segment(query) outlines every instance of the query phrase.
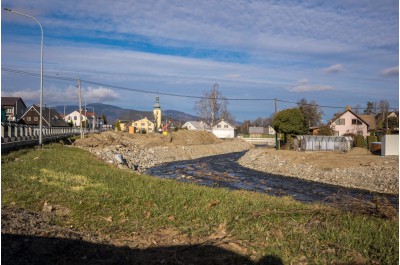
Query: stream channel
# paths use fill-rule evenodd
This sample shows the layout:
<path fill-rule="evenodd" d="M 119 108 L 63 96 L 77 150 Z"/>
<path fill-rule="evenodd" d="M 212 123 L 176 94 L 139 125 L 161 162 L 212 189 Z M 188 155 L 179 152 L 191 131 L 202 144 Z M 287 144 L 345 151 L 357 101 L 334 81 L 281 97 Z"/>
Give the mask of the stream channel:
<path fill-rule="evenodd" d="M 384 197 L 398 210 L 398 205 L 399 199 L 398 195 L 382 194 L 359 189 L 349 188 L 294 178 L 271 174 L 247 168 L 240 165 L 237 160 L 247 152 L 242 152 L 232 153 L 221 155 L 211 156 L 190 160 L 164 163 L 149 169 L 146 173 L 160 178 L 173 179 L 183 182 L 187 182 L 214 187 L 223 187 L 235 190 L 240 189 L 269 194 L 275 196 L 290 196 L 296 200 L 307 203 L 320 202 L 338 206 L 346 204 L 350 202 L 371 202 L 375 196 Z"/>

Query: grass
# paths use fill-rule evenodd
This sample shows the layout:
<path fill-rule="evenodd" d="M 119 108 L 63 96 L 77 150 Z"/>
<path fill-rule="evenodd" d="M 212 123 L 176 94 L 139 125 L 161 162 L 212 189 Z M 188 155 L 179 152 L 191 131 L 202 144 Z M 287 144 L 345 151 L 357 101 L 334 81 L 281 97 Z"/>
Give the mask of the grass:
<path fill-rule="evenodd" d="M 116 237 L 136 232 L 147 233 L 164 228 L 173 228 L 193 237 L 206 237 L 215 232 L 218 227 L 225 226 L 228 233 L 238 240 L 248 242 L 248 246 L 259 257 L 266 255 L 274 255 L 280 257 L 285 264 L 321 264 L 350 262 L 361 257 L 368 264 L 398 264 L 398 220 L 389 220 L 343 212 L 321 205 L 302 204 L 287 197 L 279 198 L 246 191 L 231 191 L 221 188 L 211 188 L 135 174 L 102 162 L 88 152 L 76 148 L 53 144 L 38 150 L 22 150 L 2 156 L 2 205 L 14 205 L 31 210 L 40 211 L 45 201 L 50 203 L 63 205 L 72 211 L 68 219 L 60 220 L 61 224 Z"/>

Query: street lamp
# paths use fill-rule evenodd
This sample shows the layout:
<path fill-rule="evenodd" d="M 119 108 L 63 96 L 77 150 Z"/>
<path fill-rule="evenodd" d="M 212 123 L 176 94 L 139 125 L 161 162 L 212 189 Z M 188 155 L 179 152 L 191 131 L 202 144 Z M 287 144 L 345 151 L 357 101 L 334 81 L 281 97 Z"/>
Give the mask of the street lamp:
<path fill-rule="evenodd" d="M 35 17 L 7 8 L 4 8 L 4 10 L 27 17 L 31 18 L 37 22 L 41 30 L 41 65 L 40 84 L 40 99 L 39 104 L 40 112 L 39 131 L 39 146 L 42 146 L 42 125 L 43 125 L 42 121 L 42 117 L 43 93 L 43 29 L 40 23 Z"/>

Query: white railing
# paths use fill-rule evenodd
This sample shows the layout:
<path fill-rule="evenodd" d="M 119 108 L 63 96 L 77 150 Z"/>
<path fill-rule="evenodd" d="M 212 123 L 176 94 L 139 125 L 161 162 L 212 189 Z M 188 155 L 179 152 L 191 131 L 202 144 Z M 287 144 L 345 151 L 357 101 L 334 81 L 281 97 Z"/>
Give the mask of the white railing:
<path fill-rule="evenodd" d="M 23 141 L 27 144 L 31 144 L 39 140 L 39 126 L 25 125 L 21 124 L 9 123 L 1 123 L 1 142 L 3 148 L 3 144 L 21 142 L 17 146 L 24 145 Z M 80 128 L 68 127 L 43 127 L 42 134 L 43 140 L 52 140 L 61 138 L 80 134 Z M 95 131 L 88 131 L 84 128 L 84 133 L 90 133 Z"/>

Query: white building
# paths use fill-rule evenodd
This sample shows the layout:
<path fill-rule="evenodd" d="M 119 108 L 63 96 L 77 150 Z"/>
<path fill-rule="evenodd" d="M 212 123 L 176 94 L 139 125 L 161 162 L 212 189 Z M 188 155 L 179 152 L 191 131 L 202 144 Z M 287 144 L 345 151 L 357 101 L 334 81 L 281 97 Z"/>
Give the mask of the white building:
<path fill-rule="evenodd" d="M 211 127 L 207 124 L 202 121 L 188 121 L 181 127 L 184 128 L 185 128 L 189 130 L 204 131 L 211 131 Z"/>
<path fill-rule="evenodd" d="M 91 112 L 86 112 L 82 111 L 82 122 L 88 121 L 88 128 L 93 128 L 93 121 L 95 124 L 95 128 L 103 127 L 102 126 L 102 120 L 100 117 L 96 117 L 95 113 Z M 79 112 L 77 111 L 73 111 L 73 112 L 69 114 L 64 117 L 64 120 L 69 123 L 72 122 L 73 126 L 78 127 L 80 126 Z"/>
<path fill-rule="evenodd" d="M 212 132 L 216 137 L 221 138 L 235 138 L 236 135 L 235 130 L 236 129 L 234 126 L 227 122 L 223 120 L 222 120 L 212 128 Z"/>

